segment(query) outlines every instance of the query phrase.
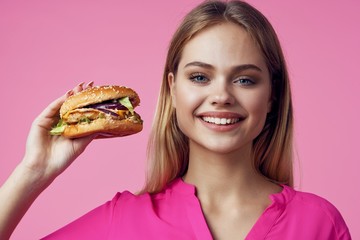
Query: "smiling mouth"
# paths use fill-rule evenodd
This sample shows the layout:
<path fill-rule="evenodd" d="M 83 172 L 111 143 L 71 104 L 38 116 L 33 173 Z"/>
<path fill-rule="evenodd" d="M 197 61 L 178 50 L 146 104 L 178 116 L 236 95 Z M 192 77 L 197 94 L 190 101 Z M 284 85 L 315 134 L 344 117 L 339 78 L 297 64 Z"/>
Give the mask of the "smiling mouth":
<path fill-rule="evenodd" d="M 202 120 L 208 123 L 210 123 L 218 125 L 229 125 L 234 124 L 240 121 L 242 119 L 238 118 L 224 118 L 208 117 L 201 117 Z"/>

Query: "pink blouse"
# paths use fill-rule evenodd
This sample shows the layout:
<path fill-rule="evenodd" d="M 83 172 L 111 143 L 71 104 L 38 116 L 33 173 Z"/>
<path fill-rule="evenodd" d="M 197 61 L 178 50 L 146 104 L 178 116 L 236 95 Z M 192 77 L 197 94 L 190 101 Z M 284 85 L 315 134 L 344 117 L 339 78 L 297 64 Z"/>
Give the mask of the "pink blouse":
<path fill-rule="evenodd" d="M 195 187 L 179 179 L 175 179 L 163 192 L 153 195 L 149 194 L 135 195 L 127 191 L 116 194 L 112 200 L 97 208 L 71 223 L 48 236 L 44 239 L 136 239 L 160 239 L 182 240 L 191 239 L 208 240 L 212 239 L 211 233 L 208 227 L 198 200 Z M 342 217 L 336 208 L 329 202 L 315 195 L 297 191 L 284 185 L 282 192 L 270 196 L 272 203 L 262 214 L 246 237 L 247 240 L 258 239 L 299 239 L 303 240 L 322 239 L 330 240 L 335 239 L 347 240 L 351 239 L 348 229 Z"/>

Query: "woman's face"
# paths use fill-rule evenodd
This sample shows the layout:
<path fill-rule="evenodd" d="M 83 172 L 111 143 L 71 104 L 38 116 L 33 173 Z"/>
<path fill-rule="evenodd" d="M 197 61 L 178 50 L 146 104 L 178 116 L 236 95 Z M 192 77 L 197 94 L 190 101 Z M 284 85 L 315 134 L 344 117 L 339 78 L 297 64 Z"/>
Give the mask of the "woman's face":
<path fill-rule="evenodd" d="M 176 77 L 170 72 L 168 79 L 170 85 L 173 103 L 176 110 L 178 124 L 183 133 L 189 138 L 190 149 L 197 147 L 220 153 L 228 153 L 251 147 L 253 141 L 259 134 L 263 128 L 267 114 L 270 110 L 271 106 L 270 98 L 271 94 L 271 87 L 269 75 L 265 62 L 258 48 L 250 36 L 243 28 L 232 23 L 224 23 L 208 28 L 201 32 L 188 42 L 183 50 Z"/>

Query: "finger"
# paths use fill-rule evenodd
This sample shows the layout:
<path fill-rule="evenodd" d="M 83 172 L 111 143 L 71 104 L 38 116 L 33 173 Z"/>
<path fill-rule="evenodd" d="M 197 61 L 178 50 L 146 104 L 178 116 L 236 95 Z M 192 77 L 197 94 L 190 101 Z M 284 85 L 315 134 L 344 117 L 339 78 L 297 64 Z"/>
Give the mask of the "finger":
<path fill-rule="evenodd" d="M 92 81 L 90 82 L 87 84 L 86 83 L 85 89 L 87 89 L 93 87 L 94 82 Z"/>
<path fill-rule="evenodd" d="M 76 93 L 81 92 L 83 90 L 83 86 L 85 83 L 86 82 L 82 82 L 80 83 L 76 86 L 73 88 L 73 92 Z"/>
<path fill-rule="evenodd" d="M 75 153 L 76 155 L 80 155 L 90 143 L 91 142 L 95 139 L 96 139 L 97 135 L 98 134 L 93 134 L 91 135 L 79 138 L 73 140 L 74 142 L 75 149 Z"/>
<path fill-rule="evenodd" d="M 80 143 L 84 144 L 88 145 L 92 140 L 96 139 L 98 135 L 96 134 L 93 134 L 83 137 L 77 139 L 77 141 L 82 142 Z"/>
<path fill-rule="evenodd" d="M 66 92 L 65 96 L 66 94 L 66 97 L 68 97 L 74 94 L 74 91 L 72 90 L 68 90 L 70 91 Z"/>

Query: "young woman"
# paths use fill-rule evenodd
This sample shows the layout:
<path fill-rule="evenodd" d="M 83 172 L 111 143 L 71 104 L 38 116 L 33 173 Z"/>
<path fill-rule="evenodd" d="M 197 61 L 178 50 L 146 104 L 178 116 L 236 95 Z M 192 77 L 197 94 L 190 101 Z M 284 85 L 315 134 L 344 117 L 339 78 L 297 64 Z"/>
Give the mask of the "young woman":
<path fill-rule="evenodd" d="M 326 200 L 311 194 L 299 192 L 292 189 L 292 108 L 289 81 L 284 58 L 276 34 L 264 16 L 250 5 L 240 1 L 222 2 L 209 1 L 200 5 L 187 15 L 172 39 L 167 56 L 159 102 L 149 145 L 150 170 L 145 188 L 138 196 L 127 192 L 118 193 L 113 199 L 44 239 L 350 239 L 350 234 L 339 212 Z M 95 136 L 72 140 L 50 136 L 48 132 L 57 117 L 59 107 L 66 97 L 87 87 L 81 84 L 49 105 L 34 121 L 28 139 L 26 155 L 23 160 L 0 190 L 0 239 L 7 239 L 15 227 L 35 199 L 57 176 L 63 172 L 86 147 Z"/>

